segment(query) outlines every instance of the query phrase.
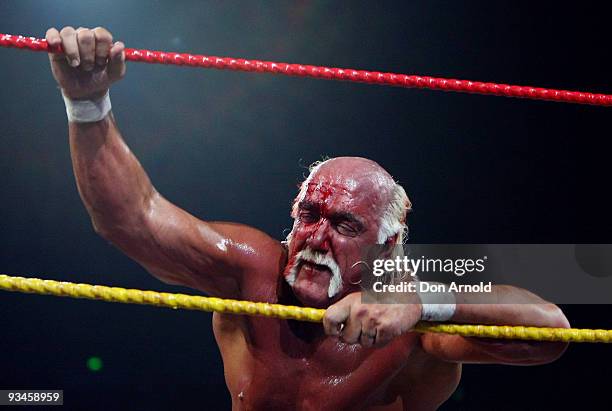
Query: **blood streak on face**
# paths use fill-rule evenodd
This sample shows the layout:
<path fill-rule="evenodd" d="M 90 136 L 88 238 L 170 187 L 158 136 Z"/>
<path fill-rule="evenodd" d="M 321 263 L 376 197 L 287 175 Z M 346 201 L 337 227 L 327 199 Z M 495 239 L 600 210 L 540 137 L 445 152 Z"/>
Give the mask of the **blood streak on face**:
<path fill-rule="evenodd" d="M 319 307 L 327 307 L 350 292 L 357 291 L 362 267 L 357 262 L 364 261 L 364 252 L 376 244 L 381 215 L 385 206 L 389 203 L 393 180 L 379 165 L 372 161 L 360 158 L 345 157 L 328 160 L 304 183 L 308 185 L 297 198 L 297 206 L 293 216 L 295 220 L 289 243 L 289 259 L 283 274 L 293 289 L 295 294 L 304 304 Z"/>

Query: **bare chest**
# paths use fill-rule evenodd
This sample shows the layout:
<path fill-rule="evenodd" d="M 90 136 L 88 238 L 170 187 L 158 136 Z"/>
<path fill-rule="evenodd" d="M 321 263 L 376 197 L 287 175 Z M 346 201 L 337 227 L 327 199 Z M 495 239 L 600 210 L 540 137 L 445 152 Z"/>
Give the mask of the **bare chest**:
<path fill-rule="evenodd" d="M 365 349 L 361 346 L 344 344 L 337 339 L 322 335 L 320 324 L 297 324 L 279 320 L 259 318 L 240 319 L 232 318 L 228 321 L 238 321 L 239 325 L 234 330 L 232 337 L 226 341 L 219 331 L 223 327 L 216 327 L 217 339 L 220 345 L 226 371 L 226 378 L 232 397 L 235 409 L 264 409 L 329 410 L 358 409 L 365 404 L 384 401 L 387 387 L 395 375 L 404 367 L 415 344 L 416 337 L 408 336 L 397 340 L 382 349 Z"/>

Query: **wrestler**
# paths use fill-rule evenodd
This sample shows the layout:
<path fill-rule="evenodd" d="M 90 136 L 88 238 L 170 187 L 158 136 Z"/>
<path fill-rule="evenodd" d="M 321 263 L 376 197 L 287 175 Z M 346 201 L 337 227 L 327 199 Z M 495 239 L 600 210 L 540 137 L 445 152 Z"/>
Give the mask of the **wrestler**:
<path fill-rule="evenodd" d="M 410 331 L 429 307 L 414 293 L 405 304 L 362 304 L 358 285 L 362 250 L 372 244 L 382 244 L 381 253 L 389 253 L 393 245 L 401 243 L 410 202 L 403 189 L 375 162 L 361 158 L 334 158 L 316 165 L 302 185 L 291 212 L 294 223 L 286 244 L 254 228 L 234 223 L 202 221 L 176 206 L 157 192 L 139 163 L 122 138 L 110 110 L 109 86 L 125 76 L 124 44 L 115 41 L 108 30 L 65 27 L 60 31 L 50 28 L 45 36 L 50 45 L 62 45 L 66 55 L 49 54 L 52 71 L 65 99 L 69 121 L 69 138 L 73 165 L 79 192 L 97 233 L 144 266 L 150 273 L 166 283 L 185 285 L 219 297 L 328 308 L 323 325 L 214 313 L 213 330 L 223 359 L 226 381 L 235 410 L 432 410 L 447 400 L 459 383 L 462 363 L 543 364 L 559 358 L 566 346 L 561 343 L 506 341 L 491 341 L 447 335 L 417 333 Z M 569 327 L 562 310 L 525 290 L 499 285 L 493 291 L 500 302 L 519 302 L 523 304 L 477 305 L 458 298 L 448 319 L 460 323 L 527 325 L 545 327 Z"/>

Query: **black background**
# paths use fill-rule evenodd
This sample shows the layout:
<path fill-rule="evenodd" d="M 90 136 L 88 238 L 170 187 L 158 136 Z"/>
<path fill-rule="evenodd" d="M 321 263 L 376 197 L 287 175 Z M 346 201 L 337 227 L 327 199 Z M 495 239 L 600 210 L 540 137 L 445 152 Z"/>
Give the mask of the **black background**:
<path fill-rule="evenodd" d="M 609 152 L 611 108 L 597 107 L 374 86 L 256 74 L 129 63 L 127 78 L 111 90 L 114 112 L 125 139 L 142 162 L 159 191 L 180 206 L 204 219 L 237 221 L 253 225 L 280 239 L 291 225 L 289 206 L 308 164 L 324 156 L 357 155 L 375 159 L 404 185 L 415 207 L 410 219 L 411 241 L 419 243 L 610 243 Z M 106 26 L 130 47 L 272 60 L 611 93 L 609 13 L 596 3 L 524 2 L 509 1 L 337 2 L 313 1 L 291 2 L 111 1 L 24 1 L 0 3 L 0 32 L 43 37 L 47 26 Z M 220 357 L 212 336 L 210 314 L 0 292 L 0 388 L 64 389 L 66 409 L 230 409 Z M 75 187 L 70 164 L 64 108 L 44 54 L 0 49 L 1 106 L 0 141 L 0 273 L 148 289 L 195 292 L 162 284 L 94 234 Z M 568 408 L 576 403 L 587 409 L 607 401 L 606 374 L 612 363 L 610 346 L 575 343 L 557 363 L 535 367 L 465 365 L 461 385 L 443 410 L 538 409 Z M 573 327 L 612 328 L 609 306 L 563 306 Z M 105 364 L 100 372 L 88 371 L 86 359 L 98 355 Z"/>

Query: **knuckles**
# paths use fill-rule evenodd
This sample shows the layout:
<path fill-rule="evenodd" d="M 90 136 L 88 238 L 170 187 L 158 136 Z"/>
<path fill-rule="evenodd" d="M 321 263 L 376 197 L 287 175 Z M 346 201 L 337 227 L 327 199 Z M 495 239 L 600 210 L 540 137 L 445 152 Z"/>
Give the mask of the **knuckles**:
<path fill-rule="evenodd" d="M 369 316 L 371 315 L 370 311 L 367 307 L 363 305 L 359 305 L 355 311 L 355 314 L 356 318 L 360 319 L 364 319 Z"/>
<path fill-rule="evenodd" d="M 70 35 L 75 32 L 75 31 L 74 27 L 70 26 L 64 26 L 60 31 L 60 35 L 63 36 Z"/>
<path fill-rule="evenodd" d="M 104 42 L 110 44 L 112 44 L 113 40 L 113 37 L 111 33 L 104 29 L 100 27 L 98 27 L 92 30 L 95 35 L 96 40 L 100 42 Z"/>
<path fill-rule="evenodd" d="M 387 312 L 384 308 L 381 308 L 376 305 L 359 304 L 355 310 L 355 317 L 363 322 L 372 323 L 378 323 L 381 319 L 385 317 Z"/>
<path fill-rule="evenodd" d="M 113 42 L 113 36 L 108 30 L 100 26 L 91 29 L 81 26 L 76 29 L 72 26 L 65 26 L 59 31 L 54 27 L 49 28 L 47 31 L 47 35 L 49 35 L 58 32 L 63 39 L 67 37 L 72 36 L 76 33 L 79 42 L 82 43 L 100 42 L 109 43 L 109 44 Z"/>
<path fill-rule="evenodd" d="M 83 29 L 78 31 L 77 30 L 77 34 L 79 42 L 84 44 L 87 45 L 91 45 L 94 41 L 94 32 L 88 29 Z"/>

